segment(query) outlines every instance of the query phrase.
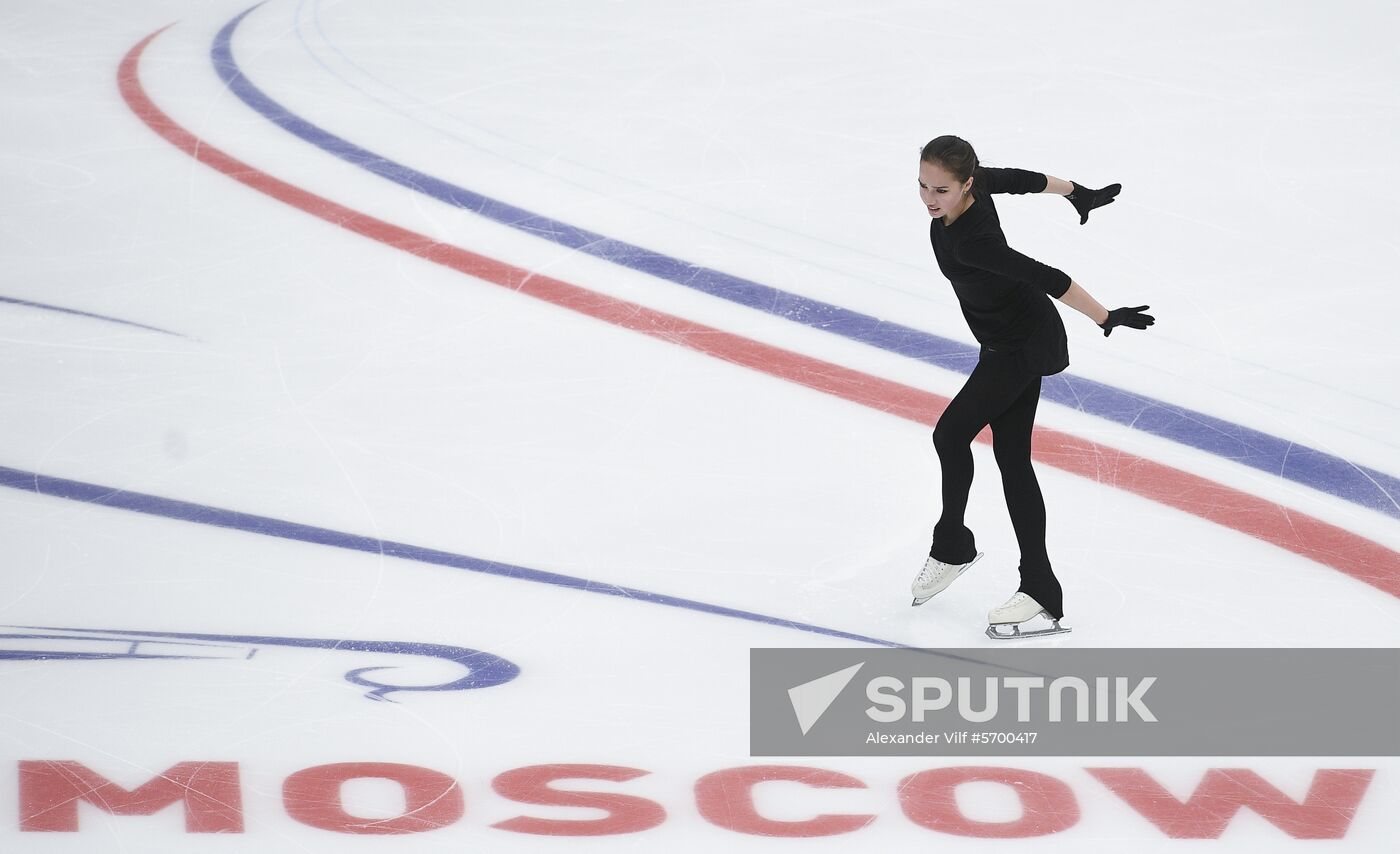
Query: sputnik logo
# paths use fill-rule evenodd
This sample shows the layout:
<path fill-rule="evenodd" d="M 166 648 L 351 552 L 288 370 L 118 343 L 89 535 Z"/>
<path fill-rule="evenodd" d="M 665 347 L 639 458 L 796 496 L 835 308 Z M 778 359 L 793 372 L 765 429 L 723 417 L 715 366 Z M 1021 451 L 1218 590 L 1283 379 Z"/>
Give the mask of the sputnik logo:
<path fill-rule="evenodd" d="M 858 670 L 864 666 L 865 662 L 854 665 L 788 689 L 789 698 L 804 737 L 824 714 L 853 678 Z"/>

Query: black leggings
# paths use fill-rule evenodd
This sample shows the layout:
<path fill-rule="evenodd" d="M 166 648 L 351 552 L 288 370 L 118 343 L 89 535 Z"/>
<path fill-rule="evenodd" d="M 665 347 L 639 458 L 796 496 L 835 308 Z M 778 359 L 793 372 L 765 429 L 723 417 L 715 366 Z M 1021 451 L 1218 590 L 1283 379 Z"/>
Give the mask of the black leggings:
<path fill-rule="evenodd" d="M 1031 437 L 1041 386 L 1041 377 L 1025 369 L 1020 354 L 984 350 L 971 376 L 940 417 L 932 436 L 942 469 L 942 515 L 935 528 L 931 556 L 946 563 L 966 563 L 976 554 L 974 535 L 963 523 L 973 476 L 973 457 L 970 444 L 988 423 L 992 429 L 994 454 L 1001 472 L 1004 494 L 1021 554 L 1019 591 L 1027 593 L 1056 618 L 1063 617 L 1062 590 L 1052 570 L 1046 549 L 1046 508 L 1031 461 Z"/>

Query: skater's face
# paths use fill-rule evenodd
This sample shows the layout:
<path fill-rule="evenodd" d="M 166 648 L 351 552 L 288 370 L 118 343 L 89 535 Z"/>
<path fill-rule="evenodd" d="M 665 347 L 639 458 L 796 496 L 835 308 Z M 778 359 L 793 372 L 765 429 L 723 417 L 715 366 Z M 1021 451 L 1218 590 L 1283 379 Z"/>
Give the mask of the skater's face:
<path fill-rule="evenodd" d="M 959 182 L 954 175 L 938 164 L 919 160 L 919 194 L 931 217 L 943 218 L 950 213 L 960 214 L 964 208 L 974 179 L 970 177 L 966 182 Z"/>

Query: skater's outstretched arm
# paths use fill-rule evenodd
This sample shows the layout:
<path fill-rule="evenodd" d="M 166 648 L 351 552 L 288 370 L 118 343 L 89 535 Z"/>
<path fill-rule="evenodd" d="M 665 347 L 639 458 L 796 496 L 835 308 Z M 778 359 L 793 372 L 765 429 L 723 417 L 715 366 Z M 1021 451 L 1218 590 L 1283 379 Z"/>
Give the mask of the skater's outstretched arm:
<path fill-rule="evenodd" d="M 1045 192 L 1065 196 L 1081 216 L 1081 225 L 1086 224 L 1090 210 L 1111 204 L 1121 189 L 1121 184 L 1115 183 L 1100 189 L 1090 189 L 1073 182 L 1047 175 L 1047 186 Z"/>
<path fill-rule="evenodd" d="M 1143 329 L 1154 324 L 1155 317 L 1141 313 L 1150 307 L 1146 305 L 1130 308 L 1121 308 L 1110 311 L 1106 309 L 1078 283 L 1071 280 L 1069 289 L 1057 299 L 1086 316 L 1102 328 L 1106 338 L 1116 326 L 1126 326 L 1137 329 Z"/>
<path fill-rule="evenodd" d="M 1112 203 L 1121 189 L 1121 184 L 1112 184 L 1100 189 L 1090 189 L 1073 182 L 1047 174 L 1012 168 L 982 167 L 981 188 L 987 192 L 1016 194 L 1037 193 L 1065 196 L 1080 214 L 1082 224 L 1086 223 L 1090 211 Z"/>
<path fill-rule="evenodd" d="M 1109 313 L 1097 300 L 1075 281 L 1071 280 L 1068 290 L 1058 298 L 1063 303 L 1083 314 L 1095 323 L 1101 325 L 1107 321 Z"/>

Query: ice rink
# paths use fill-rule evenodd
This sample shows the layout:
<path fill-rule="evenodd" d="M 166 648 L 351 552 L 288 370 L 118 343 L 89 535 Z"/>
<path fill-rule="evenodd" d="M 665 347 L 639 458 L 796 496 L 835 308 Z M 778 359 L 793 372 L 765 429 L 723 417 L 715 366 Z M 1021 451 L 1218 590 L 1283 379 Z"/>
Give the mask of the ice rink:
<path fill-rule="evenodd" d="M 1067 201 L 1047 195 L 997 198 L 1010 245 L 1067 272 L 1108 307 L 1149 304 L 1157 325 L 1109 336 L 1063 305 L 1072 366 L 1044 386 L 1035 448 L 1070 635 L 1026 643 L 1058 647 L 1394 647 L 1400 644 L 1400 338 L 1396 334 L 1400 12 L 1383 3 L 953 3 L 342 0 L 93 3 L 27 0 L 0 8 L 0 626 L 0 851 L 49 852 L 1093 851 L 1390 851 L 1400 828 L 1396 757 L 763 758 L 748 749 L 751 647 L 986 648 L 986 612 L 1015 592 L 1017 552 L 989 444 L 978 444 L 969 522 L 987 556 L 942 596 L 917 609 L 908 602 L 940 505 L 931 427 L 976 360 L 973 339 L 933 256 L 915 179 L 919 147 L 944 132 L 969 139 L 984 162 L 1124 191 L 1083 226 Z M 934 768 L 968 776 L 942 803 L 918 803 L 906 781 Z M 1341 772 L 1372 777 L 1358 801 L 1328 795 Z"/>

